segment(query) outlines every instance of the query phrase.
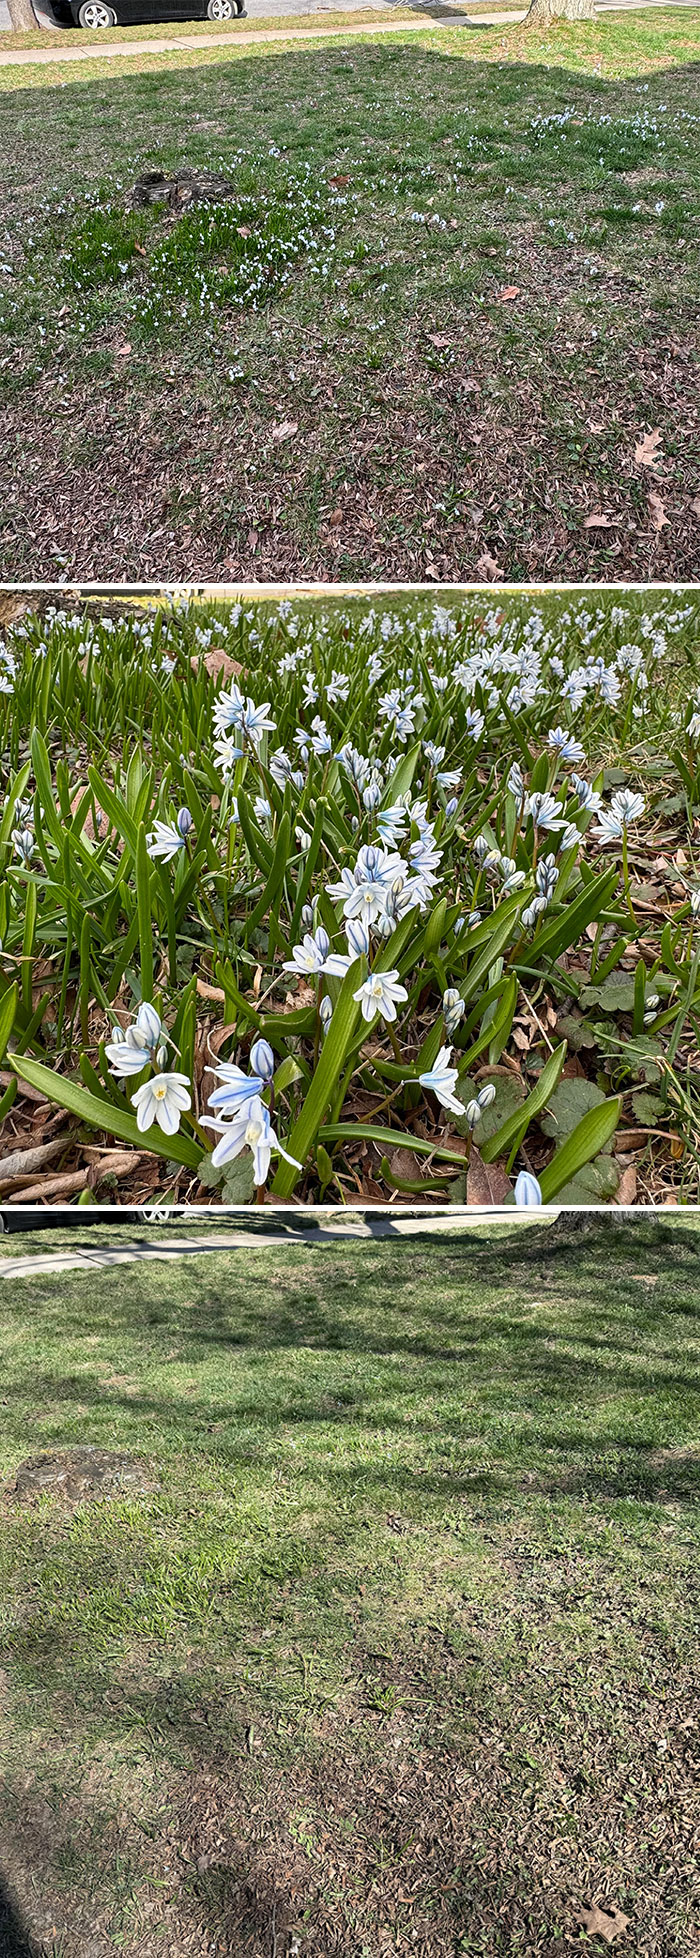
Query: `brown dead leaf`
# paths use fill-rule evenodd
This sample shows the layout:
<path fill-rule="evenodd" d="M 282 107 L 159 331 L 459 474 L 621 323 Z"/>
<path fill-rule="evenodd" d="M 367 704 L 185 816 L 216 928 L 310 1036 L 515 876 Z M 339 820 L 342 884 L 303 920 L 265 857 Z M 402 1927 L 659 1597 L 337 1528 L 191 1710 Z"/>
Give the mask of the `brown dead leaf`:
<path fill-rule="evenodd" d="M 127 356 L 131 353 L 132 349 L 131 343 L 125 343 L 116 349 L 117 357 L 123 357 Z"/>
<path fill-rule="evenodd" d="M 428 337 L 431 345 L 440 349 L 447 349 L 451 344 L 450 337 L 440 334 L 430 334 Z"/>
<path fill-rule="evenodd" d="M 628 1929 L 629 1919 L 614 1906 L 610 1911 L 601 1909 L 595 1904 L 591 1908 L 578 1914 L 578 1920 L 583 1926 L 589 1936 L 600 1936 L 610 1945 Z"/>
<path fill-rule="evenodd" d="M 614 1199 L 616 1204 L 620 1206 L 634 1205 L 637 1189 L 637 1179 L 635 1167 L 631 1165 L 624 1170 Z"/>
<path fill-rule="evenodd" d="M 211 985 L 205 981 L 198 974 L 196 982 L 196 989 L 199 996 L 205 999 L 219 1003 L 225 1003 L 225 992 L 221 989 Z"/>
<path fill-rule="evenodd" d="M 252 528 L 247 535 L 247 543 L 248 547 L 251 551 L 255 551 L 258 543 L 258 531 Z"/>
<path fill-rule="evenodd" d="M 472 1147 L 467 1176 L 467 1205 L 499 1206 L 504 1204 L 511 1193 L 510 1180 L 502 1167 L 495 1164 L 485 1164 L 476 1149 Z"/>
<path fill-rule="evenodd" d="M 692 500 L 691 507 L 696 515 L 700 516 L 700 493 Z"/>
<path fill-rule="evenodd" d="M 217 1059 L 225 1042 L 236 1032 L 236 1023 L 229 1023 L 215 1028 L 210 1032 L 208 1041 L 209 1049 Z"/>
<path fill-rule="evenodd" d="M 140 244 L 136 242 L 133 247 L 135 254 L 145 258 L 148 256 L 146 248 Z"/>
<path fill-rule="evenodd" d="M 658 533 L 669 523 L 661 496 L 655 491 L 649 491 L 647 499 L 654 530 Z"/>
<path fill-rule="evenodd" d="M 498 293 L 498 298 L 500 302 L 513 302 L 520 294 L 521 288 L 515 285 L 505 287 Z"/>
<path fill-rule="evenodd" d="M 258 1000 L 260 993 L 263 974 L 263 969 L 262 965 L 258 965 L 255 971 L 252 988 L 254 998 Z"/>
<path fill-rule="evenodd" d="M 525 1052 L 529 1050 L 531 1043 L 532 1035 L 532 1031 L 518 1025 L 514 1025 L 512 1029 L 512 1040 L 520 1052 Z"/>
<path fill-rule="evenodd" d="M 491 554 L 486 549 L 480 557 L 476 567 L 480 576 L 484 581 L 491 582 L 502 581 L 505 575 L 502 569 Z"/>
<path fill-rule="evenodd" d="M 251 227 L 244 225 L 236 226 L 237 234 L 244 238 L 251 236 Z"/>
<path fill-rule="evenodd" d="M 294 421 L 288 420 L 273 426 L 271 432 L 271 436 L 272 440 L 275 444 L 279 444 L 289 439 L 298 432 L 298 423 Z"/>
<path fill-rule="evenodd" d="M 644 433 L 635 448 L 634 459 L 636 464 L 645 467 L 655 469 L 659 466 L 661 459 L 658 452 L 661 446 L 662 439 L 660 429 L 658 428 L 648 433 Z"/>
<path fill-rule="evenodd" d="M 243 667 L 221 648 L 210 648 L 203 655 L 197 654 L 191 656 L 191 666 L 196 670 L 203 664 L 207 672 L 214 677 L 221 677 L 225 680 L 238 676 L 244 671 Z"/>
<path fill-rule="evenodd" d="M 335 187 L 344 188 L 350 183 L 350 175 L 337 174 L 329 177 L 329 183 Z"/>
<path fill-rule="evenodd" d="M 583 527 L 587 529 L 599 528 L 604 529 L 613 527 L 618 520 L 609 516 L 604 513 L 594 512 L 585 517 L 583 521 Z"/>

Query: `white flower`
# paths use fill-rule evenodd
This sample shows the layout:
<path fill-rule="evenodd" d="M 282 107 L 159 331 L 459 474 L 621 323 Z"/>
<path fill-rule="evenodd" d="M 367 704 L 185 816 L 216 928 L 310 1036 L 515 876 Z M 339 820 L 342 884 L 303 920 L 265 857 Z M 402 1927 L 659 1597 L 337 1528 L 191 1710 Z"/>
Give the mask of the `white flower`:
<path fill-rule="evenodd" d="M 464 1114 L 464 1105 L 457 1097 L 454 1091 L 458 1076 L 458 1069 L 450 1067 L 449 1063 L 452 1052 L 452 1046 L 444 1046 L 440 1050 L 433 1068 L 421 1074 L 418 1078 L 420 1086 L 433 1092 L 442 1106 L 450 1109 L 460 1116 Z"/>
<path fill-rule="evenodd" d="M 582 745 L 565 730 L 559 725 L 548 732 L 548 746 L 558 752 L 560 760 L 565 763 L 581 762 L 585 760 L 585 751 Z"/>
<path fill-rule="evenodd" d="M 302 944 L 293 947 L 291 960 L 284 962 L 282 969 L 296 974 L 315 975 L 325 971 L 330 948 L 330 940 L 324 927 L 319 926 L 315 934 L 305 934 Z"/>
<path fill-rule="evenodd" d="M 528 1171 L 521 1171 L 517 1178 L 514 1191 L 516 1206 L 521 1207 L 536 1207 L 542 1205 L 542 1195 L 540 1185 L 536 1177 Z"/>
<path fill-rule="evenodd" d="M 255 1050 L 260 1047 L 266 1050 L 263 1056 L 265 1065 L 250 1075 L 234 1063 L 222 1063 L 215 1069 L 210 1069 L 222 1083 L 209 1097 L 209 1106 L 218 1110 L 225 1116 L 237 1115 L 258 1099 L 271 1077 L 267 1056 L 271 1053 L 266 1042 L 261 1041 L 251 1051 L 251 1065 L 254 1055 L 259 1058 Z"/>
<path fill-rule="evenodd" d="M 137 1111 L 137 1126 L 140 1132 L 146 1131 L 156 1122 L 166 1135 L 174 1135 L 179 1129 L 181 1113 L 191 1107 L 190 1085 L 187 1076 L 181 1073 L 159 1073 L 136 1090 L 132 1102 Z"/>
<path fill-rule="evenodd" d="M 406 990 L 398 981 L 398 969 L 387 972 L 374 972 L 353 995 L 354 999 L 362 1002 L 362 1016 L 368 1022 L 372 1021 L 378 1012 L 388 1022 L 396 1019 L 396 1003 L 407 999 L 408 995 Z"/>
<path fill-rule="evenodd" d="M 610 813 L 625 828 L 632 823 L 637 821 L 644 813 L 646 804 L 642 795 L 629 790 L 624 789 L 613 795 L 610 807 Z"/>
<path fill-rule="evenodd" d="M 156 820 L 153 830 L 147 838 L 147 848 L 149 856 L 155 859 L 160 858 L 165 861 L 171 861 L 186 845 L 186 839 L 193 827 L 193 819 L 189 810 L 185 807 L 179 810 L 174 824 Z"/>
<path fill-rule="evenodd" d="M 561 828 L 565 819 L 562 806 L 549 791 L 533 792 L 525 798 L 524 815 L 531 818 L 536 829 L 555 830 Z"/>
<path fill-rule="evenodd" d="M 166 1031 L 155 1008 L 149 1003 L 143 1002 L 139 1007 L 136 1019 L 125 1031 L 118 1026 L 113 1029 L 112 1040 L 105 1045 L 110 1071 L 120 1078 L 128 1078 L 141 1072 L 143 1068 L 152 1064 L 164 1039 L 167 1039 Z"/>
<path fill-rule="evenodd" d="M 483 1112 L 495 1099 L 496 1090 L 494 1083 L 487 1083 L 467 1105 L 464 1111 L 470 1130 L 473 1132 L 477 1125 Z"/>
<path fill-rule="evenodd" d="M 280 1142 L 272 1126 L 269 1112 L 260 1099 L 256 1097 L 245 1105 L 230 1123 L 203 1117 L 203 1123 L 221 1133 L 221 1139 L 215 1146 L 211 1159 L 214 1169 L 236 1159 L 246 1147 L 252 1151 L 254 1166 L 254 1180 L 257 1186 L 264 1185 L 268 1177 L 271 1155 L 274 1151 L 299 1170 L 303 1166 L 288 1154 Z"/>
<path fill-rule="evenodd" d="M 449 1036 L 453 1035 L 465 1013 L 466 1009 L 465 1004 L 457 988 L 451 987 L 444 991 L 442 1005 L 446 1031 Z"/>

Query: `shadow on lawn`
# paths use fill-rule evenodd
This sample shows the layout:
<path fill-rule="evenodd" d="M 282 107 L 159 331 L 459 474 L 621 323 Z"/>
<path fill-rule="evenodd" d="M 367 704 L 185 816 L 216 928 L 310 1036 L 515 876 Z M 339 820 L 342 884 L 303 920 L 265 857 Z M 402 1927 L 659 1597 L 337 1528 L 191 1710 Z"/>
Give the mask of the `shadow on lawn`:
<path fill-rule="evenodd" d="M 396 1498 L 429 1495 L 446 1504 L 467 1496 L 502 1502 L 522 1490 L 524 1477 L 534 1492 L 692 1504 L 699 1491 L 693 1448 L 675 1444 L 692 1430 L 694 1395 L 688 1320 L 700 1328 L 700 1236 L 673 1231 L 673 1267 L 652 1226 L 612 1222 L 568 1244 L 543 1230 L 528 1231 L 521 1242 L 403 1240 L 383 1246 L 343 1245 L 341 1258 L 322 1245 L 213 1253 L 216 1271 L 202 1258 L 187 1267 L 186 1304 L 182 1292 L 182 1266 L 128 1267 L 116 1295 L 105 1281 L 93 1299 L 91 1273 L 79 1279 L 84 1309 L 60 1305 L 64 1287 L 72 1296 L 77 1274 L 31 1285 L 35 1332 L 45 1307 L 51 1343 L 60 1306 L 60 1339 L 85 1335 L 86 1315 L 103 1354 L 86 1368 L 35 1364 L 30 1378 L 13 1377 L 13 1399 L 2 1415 L 6 1438 L 44 1451 L 70 1441 L 131 1448 L 165 1466 L 185 1448 L 229 1468 L 267 1469 L 291 1431 L 350 1430 L 394 1436 L 429 1453 L 421 1465 L 312 1459 L 310 1472 L 334 1497 L 361 1493 L 390 1509 Z M 139 1377 L 141 1353 L 158 1368 L 167 1339 L 167 1361 L 180 1368 L 211 1367 L 212 1350 L 241 1360 L 240 1376 L 198 1391 L 153 1387 Z M 654 1394 L 663 1400 L 664 1420 L 649 1419 L 640 1439 L 637 1400 Z M 315 1356 L 297 1377 L 286 1368 L 284 1350 Z M 14 1300 L 1 1303 L 8 1318 L 25 1315 L 25 1294 L 19 1287 Z M 26 1409 L 41 1403 L 41 1424 L 27 1429 Z M 434 1272 L 437 1297 L 433 1306 L 426 1281 Z M 439 1430 L 434 1423 L 435 1400 L 441 1402 Z"/>
<path fill-rule="evenodd" d="M 32 1958 L 31 1948 L 26 1939 L 17 1917 L 7 1895 L 3 1881 L 0 1874 L 0 1958 Z"/>

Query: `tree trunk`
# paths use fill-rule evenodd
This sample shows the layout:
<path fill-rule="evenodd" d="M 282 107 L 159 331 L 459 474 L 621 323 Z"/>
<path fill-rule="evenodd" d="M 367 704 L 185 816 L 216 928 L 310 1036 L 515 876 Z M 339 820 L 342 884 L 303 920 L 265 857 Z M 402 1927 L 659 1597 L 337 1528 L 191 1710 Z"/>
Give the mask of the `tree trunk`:
<path fill-rule="evenodd" d="M 532 0 L 524 24 L 546 24 L 555 19 L 562 18 L 569 20 L 591 20 L 597 18 L 593 0 Z"/>
<path fill-rule="evenodd" d="M 24 31 L 38 29 L 39 23 L 30 0 L 8 0 L 11 25 L 12 29 L 18 31 Z"/>

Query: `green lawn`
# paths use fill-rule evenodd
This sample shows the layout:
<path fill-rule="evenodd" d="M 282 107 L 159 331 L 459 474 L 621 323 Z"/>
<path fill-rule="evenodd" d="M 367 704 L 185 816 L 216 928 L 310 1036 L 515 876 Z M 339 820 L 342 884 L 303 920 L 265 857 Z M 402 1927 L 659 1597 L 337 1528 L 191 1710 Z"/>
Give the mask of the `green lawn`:
<path fill-rule="evenodd" d="M 273 42 L 113 60 L 0 69 L 3 90 L 0 420 L 0 546 L 5 576 L 407 578 L 619 579 L 694 578 L 698 568 L 700 453 L 698 434 L 699 13 L 673 10 L 608 16 L 574 26 L 433 29 L 292 45 Z M 143 169 L 187 164 L 234 173 L 241 197 L 213 227 L 128 209 L 129 189 Z M 661 431 L 652 467 L 635 456 L 643 432 Z"/>
<path fill-rule="evenodd" d="M 595 1903 L 631 1920 L 621 1947 L 639 1958 L 688 1958 L 694 1934 L 698 1628 L 698 1241 L 686 1219 L 676 1235 L 648 1221 L 612 1224 L 568 1245 L 529 1228 L 500 1239 L 262 1250 L 185 1264 L 0 1283 L 3 1498 L 0 1512 L 1 1876 L 20 1916 L 53 1953 L 226 1953 L 228 1958 L 375 1958 L 479 1954 L 555 1958 L 588 1940 L 577 1917 Z M 87 1442 L 133 1451 L 144 1463 L 155 1492 L 72 1507 L 48 1496 L 20 1504 L 11 1485 L 28 1454 Z"/>

